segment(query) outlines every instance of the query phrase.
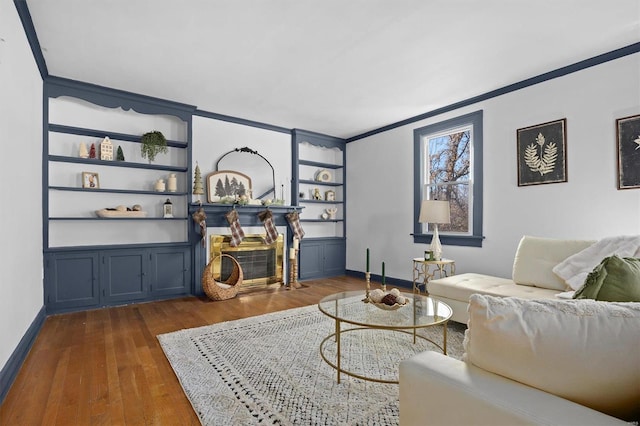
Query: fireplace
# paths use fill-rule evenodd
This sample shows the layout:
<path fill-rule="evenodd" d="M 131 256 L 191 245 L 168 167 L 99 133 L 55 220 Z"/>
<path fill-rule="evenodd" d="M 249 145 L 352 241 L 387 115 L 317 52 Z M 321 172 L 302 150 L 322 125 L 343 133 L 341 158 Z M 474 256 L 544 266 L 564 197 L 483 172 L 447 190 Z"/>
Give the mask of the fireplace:
<path fill-rule="evenodd" d="M 265 287 L 276 284 L 281 285 L 283 281 L 283 260 L 284 236 L 280 233 L 275 243 L 268 245 L 264 243 L 263 235 L 257 234 L 245 235 L 245 237 L 238 247 L 230 247 L 231 235 L 214 235 L 210 236 L 209 260 L 221 254 L 226 254 L 235 258 L 242 267 L 244 278 L 239 291 L 243 291 Z M 225 281 L 233 271 L 233 262 L 224 256 L 221 262 L 216 262 L 213 266 L 213 273 L 216 280 Z"/>

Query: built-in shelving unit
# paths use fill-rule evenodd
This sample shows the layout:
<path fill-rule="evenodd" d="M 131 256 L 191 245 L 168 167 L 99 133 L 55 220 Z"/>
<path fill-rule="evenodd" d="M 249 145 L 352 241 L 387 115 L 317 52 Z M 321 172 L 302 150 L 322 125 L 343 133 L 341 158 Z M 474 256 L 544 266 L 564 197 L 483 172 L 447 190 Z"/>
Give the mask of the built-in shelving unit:
<path fill-rule="evenodd" d="M 310 279 L 344 274 L 346 261 L 345 220 L 346 197 L 345 172 L 345 141 L 339 138 L 296 129 L 293 133 L 293 145 L 294 183 L 291 195 L 294 203 L 305 207 L 304 213 L 299 216 L 306 235 L 301 242 L 299 262 L 300 279 Z"/>
<path fill-rule="evenodd" d="M 161 298 L 192 293 L 192 269 L 188 205 L 191 185 L 190 152 L 192 107 L 63 79 L 49 78 L 45 82 L 43 177 L 43 233 L 45 264 L 45 303 L 50 313 Z M 141 134 L 158 129 L 167 137 L 168 152 L 157 156 L 153 163 L 141 157 Z M 96 211 L 120 207 L 131 209 L 140 205 L 145 216 L 100 217 Z M 113 147 L 113 159 L 100 159 L 100 144 L 108 137 Z M 156 182 L 163 178 L 166 190 L 169 176 L 176 176 L 176 191 L 156 191 Z M 83 173 L 97 174 L 96 188 L 88 188 L 83 186 Z M 95 158 L 80 157 L 81 144 L 95 148 Z M 171 201 L 172 216 L 164 217 L 164 206 L 167 200 Z M 124 161 L 117 161 L 118 147 L 124 154 Z"/>

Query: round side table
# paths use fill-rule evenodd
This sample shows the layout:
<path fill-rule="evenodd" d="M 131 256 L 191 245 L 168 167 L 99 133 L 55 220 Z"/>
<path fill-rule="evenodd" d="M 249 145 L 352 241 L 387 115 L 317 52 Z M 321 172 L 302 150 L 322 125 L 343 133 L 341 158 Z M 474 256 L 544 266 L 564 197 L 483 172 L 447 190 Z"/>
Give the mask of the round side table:
<path fill-rule="evenodd" d="M 439 278 L 455 275 L 455 261 L 450 259 L 432 260 L 426 260 L 423 258 L 413 258 L 413 291 L 420 293 L 420 286 L 424 286 L 426 295 L 428 295 L 427 284 L 430 280 L 435 278 L 436 273 L 439 273 Z"/>

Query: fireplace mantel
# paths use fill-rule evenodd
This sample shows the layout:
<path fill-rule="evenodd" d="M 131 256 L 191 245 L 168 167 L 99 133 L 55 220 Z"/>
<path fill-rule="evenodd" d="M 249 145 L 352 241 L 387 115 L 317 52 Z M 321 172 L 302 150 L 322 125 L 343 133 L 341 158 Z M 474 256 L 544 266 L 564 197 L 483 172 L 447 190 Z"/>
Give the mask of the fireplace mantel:
<path fill-rule="evenodd" d="M 286 219 L 286 214 L 295 211 L 301 212 L 304 207 L 296 206 L 270 205 L 269 206 L 239 205 L 226 204 L 190 203 L 188 209 L 190 217 L 195 212 L 201 207 L 203 208 L 207 217 L 206 224 L 208 228 L 217 227 L 228 227 L 229 223 L 226 219 L 225 214 L 235 208 L 239 215 L 239 220 L 242 227 L 257 226 L 263 226 L 257 215 L 267 208 L 273 212 L 273 220 L 276 226 L 288 226 Z M 202 296 L 203 294 L 201 283 L 201 278 L 207 259 L 205 247 L 201 244 L 202 240 L 199 225 L 192 220 L 190 220 L 191 226 L 190 238 L 193 245 L 194 294 Z M 287 247 L 292 241 L 292 233 L 287 233 L 289 234 Z"/>
<path fill-rule="evenodd" d="M 213 204 L 205 203 L 201 205 L 197 203 L 191 203 L 189 206 L 189 216 L 202 207 L 207 217 L 206 222 L 208 227 L 228 227 L 229 224 L 224 215 L 234 208 L 238 213 L 241 226 L 262 226 L 262 222 L 258 218 L 258 213 L 268 209 L 273 212 L 273 219 L 276 226 L 284 226 L 288 224 L 285 215 L 291 212 L 296 211 L 301 212 L 304 207 L 298 206 L 292 206 L 274 205 L 264 206 L 227 204 L 217 203 Z"/>

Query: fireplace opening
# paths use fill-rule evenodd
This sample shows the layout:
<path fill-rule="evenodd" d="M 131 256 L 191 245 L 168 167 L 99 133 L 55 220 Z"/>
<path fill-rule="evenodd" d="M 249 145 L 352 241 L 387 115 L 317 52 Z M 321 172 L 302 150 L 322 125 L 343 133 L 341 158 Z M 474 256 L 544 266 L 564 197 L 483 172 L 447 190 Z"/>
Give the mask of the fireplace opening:
<path fill-rule="evenodd" d="M 280 233 L 275 243 L 269 245 L 265 244 L 263 235 L 257 234 L 245 235 L 242 243 L 235 248 L 230 245 L 231 235 L 211 235 L 210 240 L 210 260 L 221 254 L 226 254 L 236 258 L 243 271 L 244 279 L 239 291 L 262 288 L 276 284 L 281 285 L 283 281 L 283 258 L 284 236 Z M 224 281 L 229 277 L 233 269 L 233 261 L 223 256 L 220 262 L 215 262 L 212 268 L 214 279 Z"/>

